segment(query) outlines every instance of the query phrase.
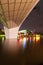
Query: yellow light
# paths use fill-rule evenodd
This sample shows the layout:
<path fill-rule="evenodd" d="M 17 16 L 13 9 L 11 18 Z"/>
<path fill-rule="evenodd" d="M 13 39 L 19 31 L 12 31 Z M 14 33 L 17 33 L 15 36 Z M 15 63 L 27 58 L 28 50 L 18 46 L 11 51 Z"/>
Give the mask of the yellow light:
<path fill-rule="evenodd" d="M 26 47 L 26 37 L 24 37 L 23 42 L 23 47 Z"/>
<path fill-rule="evenodd" d="M 33 42 L 35 42 L 35 36 L 33 36 Z"/>
<path fill-rule="evenodd" d="M 36 35 L 36 42 L 40 40 L 40 35 Z"/>
<path fill-rule="evenodd" d="M 24 41 L 27 39 L 24 37 L 23 40 Z"/>

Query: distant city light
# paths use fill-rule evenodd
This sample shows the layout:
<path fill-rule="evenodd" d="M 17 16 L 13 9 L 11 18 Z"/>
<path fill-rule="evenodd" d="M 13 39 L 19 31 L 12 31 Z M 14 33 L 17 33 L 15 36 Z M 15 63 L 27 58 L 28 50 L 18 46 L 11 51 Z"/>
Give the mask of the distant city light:
<path fill-rule="evenodd" d="M 40 35 L 36 34 L 36 42 L 40 40 Z"/>

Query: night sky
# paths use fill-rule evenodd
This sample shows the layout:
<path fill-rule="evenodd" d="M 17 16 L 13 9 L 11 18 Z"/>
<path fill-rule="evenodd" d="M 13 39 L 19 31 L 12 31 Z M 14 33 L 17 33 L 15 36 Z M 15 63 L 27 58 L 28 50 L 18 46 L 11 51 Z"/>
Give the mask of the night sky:
<path fill-rule="evenodd" d="M 26 19 L 20 28 L 20 30 L 24 29 L 35 30 L 37 32 L 43 33 L 43 0 L 40 0 L 40 1 L 30 14 Z M 0 28 L 3 28 L 2 24 L 0 22 Z"/>
<path fill-rule="evenodd" d="M 34 31 L 38 32 L 43 33 L 43 0 L 40 0 L 40 1 L 30 14 L 26 19 L 22 25 L 20 29 L 20 30 L 25 29 L 33 30 Z"/>
<path fill-rule="evenodd" d="M 4 28 L 3 27 L 2 23 L 0 21 L 0 29 Z"/>

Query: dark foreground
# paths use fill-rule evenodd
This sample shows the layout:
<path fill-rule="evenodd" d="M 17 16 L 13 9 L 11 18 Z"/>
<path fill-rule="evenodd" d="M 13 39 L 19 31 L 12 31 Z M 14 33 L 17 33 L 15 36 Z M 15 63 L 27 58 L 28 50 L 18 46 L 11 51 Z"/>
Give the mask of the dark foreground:
<path fill-rule="evenodd" d="M 17 40 L 15 39 L 16 40 L 12 39 L 14 40 L 6 40 L 2 42 L 0 39 L 0 65 L 43 65 L 43 39 L 41 39 L 39 43 L 32 43 L 30 44 L 28 40 L 26 43 L 26 47 L 23 48 L 22 44 L 21 46 L 18 46 Z"/>

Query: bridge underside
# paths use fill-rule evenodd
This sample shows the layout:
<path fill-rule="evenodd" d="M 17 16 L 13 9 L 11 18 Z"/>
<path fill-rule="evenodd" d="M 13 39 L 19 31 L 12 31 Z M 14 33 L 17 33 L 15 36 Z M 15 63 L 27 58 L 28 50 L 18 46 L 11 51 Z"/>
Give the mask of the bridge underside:
<path fill-rule="evenodd" d="M 6 36 L 6 38 L 17 38 L 17 34 L 20 27 L 26 18 L 37 4 L 39 1 L 40 0 L 1 0 L 1 2 L 4 14 L 8 25 L 9 29 L 5 27 L 4 28 Z"/>

